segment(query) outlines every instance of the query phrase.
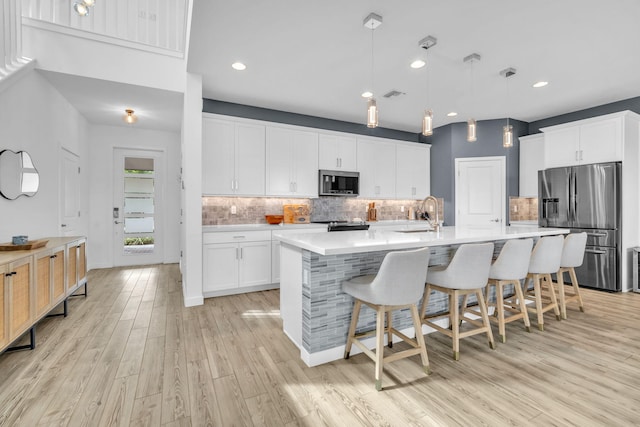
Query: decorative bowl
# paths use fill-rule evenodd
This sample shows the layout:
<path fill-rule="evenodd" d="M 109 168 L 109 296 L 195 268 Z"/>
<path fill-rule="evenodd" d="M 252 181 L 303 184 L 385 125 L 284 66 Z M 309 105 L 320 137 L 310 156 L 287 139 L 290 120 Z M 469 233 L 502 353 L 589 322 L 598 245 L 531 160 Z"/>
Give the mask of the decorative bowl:
<path fill-rule="evenodd" d="M 280 224 L 284 219 L 284 215 L 265 215 L 265 218 L 268 224 L 273 224 L 271 225 Z"/>

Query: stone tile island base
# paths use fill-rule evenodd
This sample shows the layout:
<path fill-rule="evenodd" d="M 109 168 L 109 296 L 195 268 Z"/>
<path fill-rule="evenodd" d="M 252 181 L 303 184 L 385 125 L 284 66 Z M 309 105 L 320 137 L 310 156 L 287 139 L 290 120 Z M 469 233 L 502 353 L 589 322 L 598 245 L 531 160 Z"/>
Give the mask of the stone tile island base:
<path fill-rule="evenodd" d="M 339 359 L 343 356 L 353 304 L 352 297 L 342 292 L 341 285 L 343 281 L 356 276 L 377 273 L 385 254 L 392 250 L 404 250 L 427 246 L 431 248 L 430 266 L 448 264 L 459 245 L 469 243 L 494 242 L 494 256 L 498 255 L 505 241 L 509 239 L 530 238 L 536 239 L 546 235 L 566 234 L 570 230 L 562 229 L 530 227 L 444 227 L 438 231 L 410 230 L 372 230 L 286 235 L 277 236 L 281 243 L 280 276 L 280 307 L 284 331 L 301 351 L 301 358 L 309 367 Z M 394 326 L 409 337 L 414 335 L 409 309 L 395 312 L 393 319 Z M 448 310 L 448 300 L 444 295 L 434 291 L 427 308 L 428 314 L 436 314 Z M 357 327 L 359 332 L 371 330 L 375 327 L 374 311 L 364 306 Z M 374 337 L 368 342 L 364 341 L 370 348 L 374 348 Z M 442 319 L 443 327 L 447 326 L 448 319 Z M 432 332 L 423 326 L 423 333 Z M 510 293 L 513 289 L 506 289 L 505 294 Z M 471 297 L 469 303 L 477 303 Z"/>
<path fill-rule="evenodd" d="M 314 366 L 343 358 L 344 350 L 354 302 L 352 297 L 342 292 L 341 285 L 343 281 L 356 276 L 377 273 L 384 257 L 390 251 L 380 251 L 354 254 L 322 255 L 306 250 L 283 244 L 281 250 L 282 271 L 289 273 L 292 265 L 300 265 L 302 268 L 292 274 L 302 277 L 302 288 L 295 291 L 283 285 L 288 279 L 283 278 L 281 284 L 281 308 L 284 331 L 300 349 L 303 361 L 309 366 Z M 409 336 L 414 336 L 414 329 L 409 308 L 393 312 L 393 323 L 395 328 Z M 458 245 L 432 247 L 429 266 L 447 265 Z M 356 332 L 375 330 L 375 311 L 363 304 Z M 446 295 L 438 292 L 433 292 L 427 309 L 427 313 L 439 313 L 448 310 L 448 300 Z M 505 241 L 495 242 L 494 256 L 498 255 Z M 371 348 L 375 347 L 374 337 L 364 341 Z M 423 334 L 430 333 L 433 329 L 423 325 Z M 476 304 L 475 296 L 469 296 L 469 305 Z M 512 286 L 505 289 L 505 295 L 512 295 Z M 352 347 L 352 355 L 361 351 L 356 347 Z M 447 319 L 440 320 L 443 326 L 448 326 Z"/>

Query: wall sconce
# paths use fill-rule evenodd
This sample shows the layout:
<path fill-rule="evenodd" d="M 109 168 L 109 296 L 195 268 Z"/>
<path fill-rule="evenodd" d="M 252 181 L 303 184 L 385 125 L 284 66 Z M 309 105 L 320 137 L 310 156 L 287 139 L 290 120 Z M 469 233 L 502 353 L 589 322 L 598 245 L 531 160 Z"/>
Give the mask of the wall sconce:
<path fill-rule="evenodd" d="M 125 110 L 126 114 L 123 118 L 124 121 L 129 124 L 132 124 L 137 122 L 138 118 L 134 113 L 134 110 L 132 109 L 127 109 Z"/>

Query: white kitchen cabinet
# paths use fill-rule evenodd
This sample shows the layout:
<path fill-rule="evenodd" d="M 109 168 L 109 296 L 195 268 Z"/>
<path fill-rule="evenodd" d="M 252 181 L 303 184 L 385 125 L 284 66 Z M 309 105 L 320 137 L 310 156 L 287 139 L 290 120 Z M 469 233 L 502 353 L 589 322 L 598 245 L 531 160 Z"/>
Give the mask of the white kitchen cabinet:
<path fill-rule="evenodd" d="M 357 142 L 356 137 L 348 135 L 330 134 L 319 133 L 319 169 L 326 170 L 357 171 Z"/>
<path fill-rule="evenodd" d="M 203 292 L 208 296 L 238 293 L 257 289 L 271 284 L 271 231 L 250 231 L 248 232 L 232 232 L 204 233 L 203 238 Z"/>
<path fill-rule="evenodd" d="M 357 137 L 357 164 L 360 175 L 359 186 L 360 184 L 360 196 L 364 198 L 389 199 L 394 199 L 396 196 L 396 143 L 368 137 Z"/>
<path fill-rule="evenodd" d="M 519 197 L 538 197 L 538 171 L 545 169 L 545 135 L 540 133 L 527 136 L 519 137 L 519 142 L 520 146 L 519 151 Z"/>
<path fill-rule="evenodd" d="M 204 117 L 203 122 L 202 172 L 203 182 L 202 194 L 213 195 L 230 195 L 259 196 L 265 194 L 265 126 L 257 124 L 231 121 L 214 118 Z"/>
<path fill-rule="evenodd" d="M 545 144 L 545 167 L 547 168 L 616 161 L 621 161 L 623 157 L 623 117 L 618 113 L 597 117 L 540 129 L 544 132 Z"/>
<path fill-rule="evenodd" d="M 287 128 L 275 127 L 266 127 L 266 194 L 270 196 L 299 197 L 308 197 L 313 198 L 318 196 L 318 133 Z"/>
<path fill-rule="evenodd" d="M 396 147 L 396 198 L 401 199 L 423 199 L 430 194 L 430 145 L 425 144 L 407 143 L 398 143 Z"/>

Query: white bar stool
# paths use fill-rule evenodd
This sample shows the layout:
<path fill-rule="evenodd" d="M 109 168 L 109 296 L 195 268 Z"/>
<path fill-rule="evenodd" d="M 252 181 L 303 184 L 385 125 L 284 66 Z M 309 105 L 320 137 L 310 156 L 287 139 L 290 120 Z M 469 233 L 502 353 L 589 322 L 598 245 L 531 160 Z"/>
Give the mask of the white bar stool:
<path fill-rule="evenodd" d="M 420 354 L 424 371 L 428 375 L 430 371 L 426 347 L 417 308 L 417 303 L 423 295 L 431 248 L 425 247 L 417 250 L 392 252 L 387 253 L 376 275 L 357 276 L 342 283 L 342 291 L 352 296 L 355 300 L 345 351 L 344 358 L 348 359 L 352 344 L 356 344 L 363 352 L 375 362 L 375 386 L 378 391 L 382 389 L 381 377 L 384 363 Z M 417 339 L 411 339 L 392 327 L 392 311 L 410 308 Z M 376 311 L 376 330 L 355 334 L 361 307 L 363 303 Z M 384 358 L 384 333 L 388 333 L 388 346 L 392 348 L 392 335 L 396 335 L 413 347 L 407 350 L 395 352 Z M 376 336 L 375 353 L 361 342 L 360 337 Z M 387 314 L 387 326 L 385 329 L 385 314 Z"/>
<path fill-rule="evenodd" d="M 575 267 L 581 266 L 583 262 L 587 239 L 587 232 L 569 234 L 565 237 L 560 266 L 560 268 L 557 273 L 557 279 L 559 295 L 559 302 L 562 319 L 567 319 L 566 304 L 572 301 L 577 301 L 580 311 L 584 312 L 584 308 L 577 277 L 575 271 Z M 565 295 L 564 282 L 564 275 L 565 271 L 569 273 L 570 278 L 573 291 L 572 295 Z"/>
<path fill-rule="evenodd" d="M 529 281 L 533 281 L 534 287 L 532 297 L 527 291 L 527 297 L 535 302 L 535 307 L 527 307 L 537 314 L 537 320 L 539 331 L 544 331 L 544 313 L 550 310 L 553 310 L 558 320 L 560 320 L 560 313 L 558 304 L 551 275 L 559 270 L 564 241 L 564 237 L 561 234 L 556 236 L 544 236 L 539 239 L 534 248 L 531 255 L 527 278 L 524 282 L 528 285 Z M 547 288 L 547 295 L 543 297 L 543 287 Z"/>
<path fill-rule="evenodd" d="M 452 338 L 453 354 L 454 360 L 459 360 L 459 339 L 480 333 L 486 333 L 489 342 L 490 348 L 495 349 L 495 345 L 484 297 L 482 291 L 487 284 L 494 246 L 492 242 L 481 244 L 464 244 L 460 246 L 447 266 L 431 267 L 429 270 L 424 299 L 420 310 L 422 323 Z M 449 311 L 445 313 L 425 315 L 432 289 L 449 295 Z M 466 308 L 467 298 L 471 294 L 475 294 L 480 308 L 481 321 L 464 316 L 465 312 L 477 313 Z M 450 321 L 450 329 L 444 328 L 432 321 L 444 317 L 448 317 Z M 460 332 L 460 324 L 464 320 L 475 326 L 475 329 Z M 462 315 L 460 315 L 459 296 L 464 296 L 462 307 Z"/>
<path fill-rule="evenodd" d="M 526 329 L 530 333 L 530 322 L 520 281 L 527 276 L 533 243 L 533 239 L 509 239 L 504 245 L 498 257 L 492 265 L 489 274 L 489 279 L 486 288 L 487 304 L 488 308 L 494 306 L 496 316 L 489 319 L 494 319 L 498 322 L 499 333 L 502 343 L 506 342 L 506 324 L 522 318 Z M 504 287 L 510 284 L 514 286 L 515 296 L 504 299 Z M 491 286 L 495 286 L 496 303 L 491 303 L 489 299 Z M 505 311 L 510 312 L 511 316 L 505 317 Z"/>

